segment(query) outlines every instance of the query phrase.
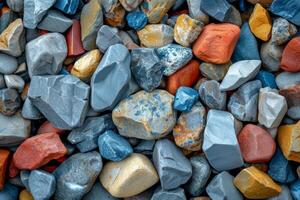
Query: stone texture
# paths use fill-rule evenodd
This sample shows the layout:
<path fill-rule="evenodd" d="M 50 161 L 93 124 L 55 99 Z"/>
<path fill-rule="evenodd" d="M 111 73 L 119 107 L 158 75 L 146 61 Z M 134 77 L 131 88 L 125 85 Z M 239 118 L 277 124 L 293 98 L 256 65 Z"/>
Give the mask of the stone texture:
<path fill-rule="evenodd" d="M 280 66 L 284 71 L 293 72 L 300 72 L 300 36 L 293 38 L 285 47 L 283 52 L 281 61 Z"/>
<path fill-rule="evenodd" d="M 18 64 L 17 59 L 13 57 L 6 54 L 4 54 L 0 53 L 0 73 L 5 74 L 10 74 L 14 73 L 17 69 L 18 68 Z"/>
<path fill-rule="evenodd" d="M 73 23 L 66 33 L 66 40 L 68 48 L 68 56 L 77 56 L 82 54 L 85 52 L 81 39 L 81 28 L 80 21 L 75 19 L 72 19 Z"/>
<path fill-rule="evenodd" d="M 300 197 L 300 180 L 298 179 L 297 181 L 293 182 L 290 186 L 290 191 L 293 198 L 294 199 L 298 200 Z"/>
<path fill-rule="evenodd" d="M 4 187 L 6 175 L 7 165 L 8 167 L 8 161 L 10 153 L 8 150 L 0 149 L 0 189 L 2 190 Z"/>
<path fill-rule="evenodd" d="M 148 19 L 145 13 L 137 11 L 133 12 L 131 12 L 127 14 L 126 19 L 128 26 L 136 30 L 138 30 L 142 29 L 147 25 Z"/>
<path fill-rule="evenodd" d="M 189 14 L 193 19 L 198 20 L 205 24 L 207 24 L 209 21 L 209 16 L 204 13 L 201 9 L 201 4 L 202 0 L 195 1 L 193 0 L 186 0 L 188 6 Z"/>
<path fill-rule="evenodd" d="M 289 189 L 286 185 L 282 185 L 280 186 L 282 190 L 281 189 L 281 193 L 277 196 L 266 199 L 269 200 L 293 200 L 292 196 Z"/>
<path fill-rule="evenodd" d="M 4 29 L 6 29 L 9 25 L 12 22 L 18 18 L 18 15 L 11 9 L 6 6 L 3 6 L 3 2 L 1 2 L 2 6 L 0 5 L 1 16 L 0 19 L 0 33 L 4 31 Z"/>
<path fill-rule="evenodd" d="M 141 153 L 145 155 L 149 155 L 152 156 L 153 150 L 155 144 L 155 140 L 143 140 L 137 144 L 138 145 L 134 147 L 134 152 L 139 153 Z"/>
<path fill-rule="evenodd" d="M 282 18 L 278 18 L 274 20 L 274 21 L 272 29 L 272 34 L 271 41 L 272 41 L 278 45 L 281 45 L 287 42 L 297 33 L 297 29 L 296 26 L 291 23 L 289 23 L 286 19 Z"/>
<path fill-rule="evenodd" d="M 99 50 L 103 53 L 111 46 L 117 44 L 122 44 L 122 41 L 120 37 L 119 38 L 118 30 L 117 28 L 108 26 L 106 25 L 102 25 L 99 30 L 97 34 L 96 44 Z"/>
<path fill-rule="evenodd" d="M 230 15 L 232 11 L 232 8 L 230 4 L 225 0 L 214 0 L 208 1 L 202 0 L 200 6 L 201 10 L 208 15 L 213 18 L 221 22 L 224 22 L 228 20 Z"/>
<path fill-rule="evenodd" d="M 101 3 L 103 11 L 104 17 L 104 23 L 110 26 L 117 27 L 124 27 L 125 23 L 125 17 L 126 11 L 118 0 L 102 0 Z"/>
<path fill-rule="evenodd" d="M 74 15 L 76 12 L 79 5 L 79 0 L 56 0 L 56 4 L 55 2 L 54 7 L 60 10 L 65 13 L 70 15 Z"/>
<path fill-rule="evenodd" d="M 174 4 L 175 4 L 176 0 L 145 0 L 141 6 L 142 11 L 147 15 L 149 23 L 155 24 L 160 22 Z"/>
<path fill-rule="evenodd" d="M 178 188 L 171 190 L 163 190 L 161 186 L 158 186 L 155 190 L 153 196 L 152 195 L 151 200 L 166 200 L 170 199 L 175 200 L 186 200 L 186 195 L 185 197 L 184 189 L 180 188 Z"/>
<path fill-rule="evenodd" d="M 231 62 L 224 64 L 217 64 L 207 63 L 203 62 L 202 64 L 201 62 L 200 68 L 201 74 L 205 77 L 212 80 L 221 81 L 225 76 L 231 64 Z"/>
<path fill-rule="evenodd" d="M 174 109 L 178 110 L 182 112 L 189 112 L 197 101 L 199 97 L 198 93 L 197 91 L 193 89 L 188 87 L 182 86 L 177 90 L 176 95 L 174 101 L 174 106 L 173 104 Z"/>
<path fill-rule="evenodd" d="M 270 10 L 273 14 L 278 15 L 284 18 L 297 25 L 298 26 L 300 26 L 300 2 L 296 0 L 273 0 L 272 4 L 271 5 Z"/>
<path fill-rule="evenodd" d="M 300 83 L 300 72 L 296 73 L 286 72 L 280 72 L 276 77 L 276 83 L 279 89 L 286 89 L 291 87 L 292 86 L 299 85 Z"/>
<path fill-rule="evenodd" d="M 19 174 L 22 183 L 26 189 L 26 190 L 30 191 L 29 186 L 29 178 L 31 171 L 27 170 L 21 170 L 20 172 L 20 176 Z"/>
<path fill-rule="evenodd" d="M 275 79 L 275 75 L 269 72 L 262 70 L 257 74 L 256 79 L 260 80 L 261 83 L 263 88 L 266 87 L 272 88 L 273 89 L 277 89 L 277 85 Z"/>
<path fill-rule="evenodd" d="M 141 2 L 142 4 L 142 0 L 119 0 L 122 5 L 127 11 L 131 11 L 138 7 Z"/>
<path fill-rule="evenodd" d="M 10 89 L 6 88 L 0 90 L 0 111 L 3 115 L 10 116 L 14 115 L 18 110 L 21 106 L 21 101 L 20 97 L 18 93 L 15 89 Z"/>
<path fill-rule="evenodd" d="M 15 75 L 4 75 L 5 85 L 8 87 L 6 88 L 13 89 L 17 90 L 20 94 L 23 90 L 25 85 L 25 81 L 23 80 L 21 76 Z"/>
<path fill-rule="evenodd" d="M 23 0 L 6 0 L 6 2 L 10 9 L 14 11 L 15 12 L 19 12 L 23 10 L 24 2 Z"/>
<path fill-rule="evenodd" d="M 99 181 L 96 181 L 94 185 L 90 191 L 83 197 L 83 200 L 118 200 L 118 198 L 114 197 L 109 193 L 105 190 Z"/>
<path fill-rule="evenodd" d="M 65 16 L 60 12 L 56 10 L 49 10 L 43 19 L 37 26 L 38 29 L 41 29 L 46 30 L 51 32 L 55 32 L 64 33 L 73 23 L 73 21 Z"/>
<path fill-rule="evenodd" d="M 263 67 L 272 72 L 277 71 L 279 70 L 280 66 L 280 62 L 282 55 L 283 51 L 283 47 L 277 45 L 270 40 L 269 42 L 265 43 L 262 44 L 260 52 L 261 58 L 263 65 Z"/>

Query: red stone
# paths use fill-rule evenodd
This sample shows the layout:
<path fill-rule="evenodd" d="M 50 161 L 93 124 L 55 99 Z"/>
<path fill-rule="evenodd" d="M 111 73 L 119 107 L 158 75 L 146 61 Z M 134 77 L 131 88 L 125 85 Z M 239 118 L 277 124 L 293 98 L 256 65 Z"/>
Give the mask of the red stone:
<path fill-rule="evenodd" d="M 284 49 L 282 56 L 281 63 L 281 68 L 286 71 L 291 72 L 300 72 L 300 36 L 293 38 L 286 46 Z"/>
<path fill-rule="evenodd" d="M 53 126 L 49 121 L 45 121 L 39 128 L 37 132 L 37 134 L 48 133 L 56 133 L 60 135 L 62 135 L 66 132 L 63 130 L 61 130 Z"/>
<path fill-rule="evenodd" d="M 8 169 L 9 173 L 8 174 L 10 178 L 13 178 L 17 176 L 20 172 L 20 171 L 15 165 L 12 159 L 9 164 L 9 171 Z"/>
<path fill-rule="evenodd" d="M 7 166 L 9 156 L 10 152 L 8 150 L 4 150 L 0 149 L 0 190 L 3 189 L 5 182 L 5 178 Z"/>
<path fill-rule="evenodd" d="M 249 124 L 247 124 L 238 135 L 238 140 L 242 154 L 244 160 L 249 163 L 262 163 L 270 161 L 275 152 L 276 148 L 276 144 L 274 140 L 270 134 L 267 131 L 260 127 L 255 125 Z"/>
<path fill-rule="evenodd" d="M 27 169 L 32 170 L 40 167 L 48 163 L 49 161 L 60 158 L 67 154 L 67 149 L 61 141 L 59 135 L 56 133 L 43 133 L 30 138 L 25 140 L 17 149 L 13 157 L 14 165 L 19 169 Z"/>
<path fill-rule="evenodd" d="M 81 39 L 81 28 L 79 20 L 73 19 L 73 23 L 69 30 L 68 30 L 66 34 L 66 38 L 68 49 L 68 56 L 77 56 L 82 54 L 85 52 Z"/>
<path fill-rule="evenodd" d="M 48 32 L 49 34 L 49 31 L 40 29 L 38 29 L 38 32 L 40 36 L 43 35 L 47 34 Z"/>

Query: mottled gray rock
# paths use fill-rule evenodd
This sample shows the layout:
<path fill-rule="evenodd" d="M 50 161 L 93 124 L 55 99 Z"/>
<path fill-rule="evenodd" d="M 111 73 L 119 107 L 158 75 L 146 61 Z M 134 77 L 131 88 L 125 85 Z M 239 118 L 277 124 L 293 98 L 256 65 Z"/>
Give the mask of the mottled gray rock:
<path fill-rule="evenodd" d="M 279 195 L 271 198 L 266 199 L 268 200 L 293 200 L 293 199 L 290 192 L 289 188 L 285 185 L 280 185 L 281 189 L 281 191 Z"/>
<path fill-rule="evenodd" d="M 141 88 L 149 92 L 153 91 L 155 88 L 159 87 L 160 84 L 163 77 L 163 71 L 164 67 L 160 61 L 160 60 L 157 55 L 156 50 L 152 48 L 136 48 L 131 51 L 131 58 L 132 56 L 131 67 L 132 73 L 136 81 Z"/>
<path fill-rule="evenodd" d="M 32 171 L 31 171 L 28 182 L 29 186 L 30 192 L 34 198 L 34 200 L 49 200 L 54 193 L 55 192 L 56 182 L 54 175 L 52 175 L 52 174 L 42 170 L 34 170 Z"/>
<path fill-rule="evenodd" d="M 300 84 L 300 72 L 293 72 L 295 73 L 287 72 L 282 72 L 276 76 L 276 83 L 279 89 L 284 89 L 294 85 Z"/>
<path fill-rule="evenodd" d="M 242 60 L 244 61 L 239 61 L 230 66 L 228 71 L 223 80 L 220 86 L 220 90 L 223 91 L 227 91 L 236 89 L 243 84 L 252 79 L 256 76 L 260 69 L 261 64 L 261 60 Z"/>
<path fill-rule="evenodd" d="M 0 73 L 3 74 L 11 74 L 17 70 L 18 64 L 17 59 L 13 57 L 6 54 L 4 54 L 0 53 Z"/>
<path fill-rule="evenodd" d="M 102 25 L 99 30 L 97 34 L 96 44 L 99 49 L 101 52 L 105 53 L 108 48 L 113 45 L 118 44 L 123 44 L 122 40 L 119 36 L 118 33 L 118 29 L 114 27 L 111 27 L 107 25 Z"/>
<path fill-rule="evenodd" d="M 6 0 L 6 2 L 10 9 L 14 11 L 15 12 L 19 12 L 23 10 L 24 0 Z"/>
<path fill-rule="evenodd" d="M 182 188 L 178 188 L 171 190 L 163 190 L 161 186 L 158 186 L 154 192 L 153 196 L 152 196 L 151 200 L 186 200 L 186 197 L 183 189 Z"/>
<path fill-rule="evenodd" d="M 23 90 L 25 85 L 25 82 L 20 76 L 16 75 L 4 75 L 5 85 L 6 83 L 7 88 L 14 89 L 16 89 L 20 94 Z"/>
<path fill-rule="evenodd" d="M 28 170 L 21 170 L 20 173 L 20 178 L 23 184 L 27 190 L 28 191 L 30 191 L 29 185 L 29 181 L 30 171 Z"/>
<path fill-rule="evenodd" d="M 0 112 L 4 115 L 10 116 L 15 114 L 21 106 L 21 99 L 18 93 L 15 89 L 11 89 L 5 88 L 0 90 Z"/>
<path fill-rule="evenodd" d="M 212 167 L 219 171 L 234 169 L 240 167 L 244 164 L 242 158 L 240 148 L 236 136 L 237 131 L 236 130 L 236 122 L 232 114 L 228 112 L 216 110 L 209 110 L 207 118 L 207 122 L 204 133 L 204 142 L 202 148 L 208 160 Z"/>
<path fill-rule="evenodd" d="M 175 144 L 167 139 L 163 139 L 156 142 L 153 153 L 153 161 L 156 169 L 159 175 L 161 184 L 163 190 L 171 190 L 177 188 L 181 185 L 186 183 L 190 179 L 192 175 L 192 167 L 190 161 L 185 157 L 180 149 L 175 146 Z"/>
<path fill-rule="evenodd" d="M 37 26 L 38 29 L 47 30 L 51 32 L 55 32 L 64 33 L 73 23 L 73 21 L 57 10 L 49 10 L 43 19 Z"/>
<path fill-rule="evenodd" d="M 48 33 L 37 38 L 27 43 L 26 48 L 26 58 L 28 67 L 28 71 L 30 76 L 31 77 L 35 75 L 51 75 L 58 74 L 61 70 L 63 62 L 67 56 L 67 46 L 66 41 L 63 35 L 59 33 Z"/>
<path fill-rule="evenodd" d="M 145 155 L 149 155 L 152 156 L 153 151 L 155 144 L 155 140 L 145 140 L 141 141 L 134 149 L 134 152 L 139 153 L 141 153 Z"/>
<path fill-rule="evenodd" d="M 129 83 L 131 79 L 130 63 L 131 61 L 130 54 L 128 50 L 123 44 L 117 44 L 109 47 L 97 68 L 93 75 L 91 79 L 91 106 L 95 111 L 99 111 L 112 110 L 120 100 L 124 98 L 129 88 Z"/>
<path fill-rule="evenodd" d="M 267 42 L 262 44 L 260 52 L 261 58 L 263 65 L 264 68 L 271 72 L 278 71 L 280 68 L 280 63 L 283 51 L 283 46 L 277 45 L 270 40 Z"/>
<path fill-rule="evenodd" d="M 29 98 L 26 98 L 26 99 L 22 107 L 22 113 L 21 113 L 23 117 L 23 118 L 32 120 L 36 120 L 44 118 L 43 114 L 34 106 Z"/>
<path fill-rule="evenodd" d="M 278 18 L 274 20 L 272 30 L 272 34 L 271 41 L 273 42 L 277 45 L 281 45 L 285 43 L 291 39 L 297 32 L 297 27 L 285 19 L 283 18 Z"/>
<path fill-rule="evenodd" d="M 217 64 L 207 63 L 203 62 L 202 64 L 201 62 L 200 68 L 199 66 L 202 75 L 207 78 L 212 80 L 221 81 L 223 79 L 227 72 L 231 64 L 231 62 L 224 64 Z"/>
<path fill-rule="evenodd" d="M 206 189 L 206 191 L 211 199 L 216 200 L 232 199 L 237 200 L 242 200 L 244 199 L 240 192 L 238 190 L 234 185 L 233 183 L 234 177 L 228 173 L 229 172 L 224 171 L 213 178 L 211 182 L 208 185 Z"/>
<path fill-rule="evenodd" d="M 101 157 L 99 153 L 95 151 L 91 152 L 85 153 L 78 153 L 70 157 L 59 166 L 53 173 L 56 179 L 56 184 L 55 199 L 72 200 L 80 200 L 92 187 L 94 183 L 99 175 L 103 165 Z"/>
<path fill-rule="evenodd" d="M 211 17 L 221 22 L 229 21 L 228 20 L 231 13 L 232 9 L 231 5 L 225 0 L 212 0 L 206 1 L 208 0 L 203 0 L 201 1 L 201 5 L 200 7 L 202 11 Z"/>
<path fill-rule="evenodd" d="M 154 90 L 153 92 L 149 93 L 141 91 L 127 98 L 120 102 L 120 104 L 115 107 L 113 111 L 113 120 L 118 129 L 119 133 L 124 136 L 129 137 L 133 137 L 141 139 L 150 140 L 157 139 L 165 136 L 171 132 L 176 122 L 176 112 L 173 108 L 173 101 L 174 97 L 165 90 Z"/>
<path fill-rule="evenodd" d="M 209 16 L 204 13 L 201 9 L 200 7 L 203 0 L 196 0 L 198 1 L 192 0 L 186 0 L 187 4 L 188 4 L 189 14 L 192 18 L 200 21 L 204 23 L 205 24 L 207 24 L 209 21 Z"/>
<path fill-rule="evenodd" d="M 88 109 L 90 90 L 89 86 L 75 77 L 71 75 L 58 75 L 56 76 L 34 76 L 32 77 L 28 95 L 33 105 L 38 108 L 43 115 L 57 128 L 70 130 L 76 127 L 80 127 L 83 123 Z"/>
<path fill-rule="evenodd" d="M 103 187 L 99 181 L 96 181 L 96 182 L 92 188 L 83 198 L 83 200 L 118 200 L 119 198 L 114 197 L 108 192 Z"/>

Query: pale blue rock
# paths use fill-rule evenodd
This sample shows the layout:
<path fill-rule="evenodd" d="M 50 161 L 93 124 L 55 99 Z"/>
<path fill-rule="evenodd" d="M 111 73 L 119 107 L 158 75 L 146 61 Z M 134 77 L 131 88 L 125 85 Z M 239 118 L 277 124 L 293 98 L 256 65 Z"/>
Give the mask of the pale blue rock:
<path fill-rule="evenodd" d="M 0 73 L 3 74 L 11 74 L 15 72 L 17 70 L 18 66 L 18 62 L 16 58 L 12 56 L 6 54 L 0 53 Z"/>
<path fill-rule="evenodd" d="M 152 195 L 151 200 L 186 200 L 186 195 L 185 197 L 184 189 L 180 188 L 178 188 L 170 190 L 163 190 L 161 186 L 158 186 L 154 192 L 153 197 Z"/>
<path fill-rule="evenodd" d="M 290 21 L 298 26 L 300 26 L 300 2 L 297 0 L 273 0 L 272 4 L 271 5 L 270 10 L 273 14 L 278 15 L 285 19 Z"/>
<path fill-rule="evenodd" d="M 15 12 L 19 12 L 23 10 L 24 2 L 24 0 L 6 0 L 6 2 L 10 9 L 14 11 Z"/>
<path fill-rule="evenodd" d="M 4 77 L 5 83 L 7 88 L 14 89 L 18 91 L 20 94 L 23 90 L 25 85 L 25 82 L 21 76 L 17 75 L 4 75 Z"/>
<path fill-rule="evenodd" d="M 201 9 L 201 2 L 204 0 L 196 0 L 198 1 L 192 0 L 186 0 L 188 6 L 189 12 L 189 16 L 204 23 L 205 24 L 207 24 L 209 21 L 209 16 L 204 13 Z"/>
<path fill-rule="evenodd" d="M 191 88 L 183 86 L 181 86 L 176 92 L 176 94 L 174 102 L 174 109 L 178 110 L 182 112 L 189 112 L 197 101 L 199 97 L 198 92 L 195 90 Z"/>
<path fill-rule="evenodd" d="M 287 72 L 280 72 L 276 77 L 276 83 L 279 89 L 284 89 L 290 87 L 294 85 L 300 84 L 300 72 L 293 72 L 295 73 Z"/>
<path fill-rule="evenodd" d="M 60 11 L 56 10 L 49 10 L 43 19 L 38 25 L 37 28 L 39 29 L 46 30 L 51 32 L 55 32 L 64 33 L 73 23 L 73 21 L 67 17 L 63 15 Z"/>
<path fill-rule="evenodd" d="M 114 197 L 108 192 L 105 189 L 98 180 L 96 182 L 90 191 L 84 196 L 82 200 L 118 200 L 118 198 Z"/>
<path fill-rule="evenodd" d="M 30 191 L 29 185 L 29 181 L 30 171 L 28 170 L 21 170 L 20 173 L 20 177 L 21 181 L 28 192 L 29 191 Z"/>
<path fill-rule="evenodd" d="M 103 53 L 105 53 L 108 48 L 113 45 L 118 44 L 123 44 L 122 39 L 119 37 L 118 30 L 117 28 L 108 26 L 109 25 L 102 25 L 99 30 L 97 34 L 96 44 L 99 50 Z"/>

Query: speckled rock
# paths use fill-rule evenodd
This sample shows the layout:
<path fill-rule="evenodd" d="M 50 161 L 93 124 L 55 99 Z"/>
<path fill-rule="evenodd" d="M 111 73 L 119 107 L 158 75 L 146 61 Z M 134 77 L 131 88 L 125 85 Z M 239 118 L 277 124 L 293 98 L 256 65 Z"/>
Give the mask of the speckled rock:
<path fill-rule="evenodd" d="M 6 2 L 10 9 L 14 11 L 15 12 L 19 12 L 23 10 L 24 2 L 24 0 L 6 0 Z"/>
<path fill-rule="evenodd" d="M 12 89 L 16 89 L 20 94 L 23 90 L 25 85 L 25 81 L 23 80 L 21 76 L 15 75 L 4 75 L 5 85 L 6 83 L 7 88 Z"/>
<path fill-rule="evenodd" d="M 271 72 L 278 71 L 280 67 L 280 63 L 283 51 L 283 47 L 278 45 L 277 45 L 270 40 L 269 42 L 265 43 L 262 44 L 260 52 L 261 58 L 263 65 L 264 68 Z"/>
<path fill-rule="evenodd" d="M 0 111 L 3 115 L 10 116 L 15 114 L 21 106 L 21 101 L 20 97 L 18 93 L 15 89 L 10 89 L 6 88 L 0 90 Z"/>
<path fill-rule="evenodd" d="M 290 192 L 289 188 L 285 185 L 280 185 L 281 189 L 281 191 L 279 195 L 274 197 L 269 198 L 266 200 L 293 200 L 293 199 Z"/>
<path fill-rule="evenodd" d="M 99 49 L 102 53 L 106 52 L 107 49 L 111 46 L 115 44 L 122 44 L 122 41 L 118 34 L 118 29 L 114 27 L 111 27 L 106 25 L 102 25 L 97 34 L 97 37 L 96 44 Z"/>
<path fill-rule="evenodd" d="M 186 200 L 186 198 L 185 194 L 184 189 L 180 188 L 178 188 L 170 190 L 163 190 L 161 186 L 158 186 L 155 190 L 153 196 L 152 195 L 151 200 L 166 200 L 170 199 L 175 200 Z"/>
<path fill-rule="evenodd" d="M 225 0 L 214 0 L 208 1 L 202 0 L 201 3 L 201 7 L 200 7 L 202 11 L 211 17 L 221 22 L 224 22 L 228 20 L 231 12 L 232 12 L 232 8 L 230 4 Z"/>
<path fill-rule="evenodd" d="M 4 54 L 0 53 L 0 73 L 5 74 L 11 74 L 16 71 L 18 67 L 18 63 L 16 58 L 13 57 L 6 54 Z"/>
<path fill-rule="evenodd" d="M 291 39 L 297 32 L 297 30 L 296 26 L 286 20 L 287 19 L 282 18 L 278 18 L 274 20 L 274 21 L 272 29 L 272 34 L 271 41 L 272 41 L 278 45 L 281 45 L 285 43 Z"/>
<path fill-rule="evenodd" d="M 118 200 L 118 198 L 114 197 L 109 193 L 105 190 L 99 181 L 96 181 L 94 185 L 90 191 L 83 197 L 83 200 Z"/>
<path fill-rule="evenodd" d="M 300 26 L 300 2 L 296 0 L 273 0 L 272 4 L 271 5 L 270 10 L 273 14 L 281 16 L 281 17 L 286 19 L 295 24 L 298 26 Z"/>
<path fill-rule="evenodd" d="M 60 12 L 56 10 L 49 10 L 43 19 L 37 26 L 38 29 L 41 29 L 46 30 L 51 32 L 55 32 L 64 33 L 73 23 L 73 21 L 65 16 Z"/>
<path fill-rule="evenodd" d="M 182 86 L 177 90 L 174 102 L 174 109 L 178 110 L 182 112 L 188 112 L 192 109 L 193 105 L 197 102 L 199 96 L 197 91 L 193 89 L 188 87 Z"/>
<path fill-rule="evenodd" d="M 122 5 L 127 11 L 131 11 L 138 7 L 139 5 L 142 1 L 143 0 L 119 0 Z"/>
<path fill-rule="evenodd" d="M 145 13 L 143 12 L 135 11 L 137 12 L 131 12 L 127 14 L 126 19 L 128 26 L 136 30 L 139 30 L 143 28 L 147 25 L 148 19 Z"/>
<path fill-rule="evenodd" d="M 200 64 L 200 70 L 202 75 L 207 78 L 212 80 L 221 81 L 225 76 L 231 64 L 231 62 L 230 62 L 226 64 L 215 64 L 203 62 L 203 63 Z"/>
<path fill-rule="evenodd" d="M 257 79 L 261 81 L 263 89 L 264 87 L 268 87 L 273 89 L 277 89 L 277 85 L 275 79 L 275 75 L 269 72 L 262 70 L 257 74 L 256 79 Z M 300 79 L 300 76 L 299 77 Z"/>

